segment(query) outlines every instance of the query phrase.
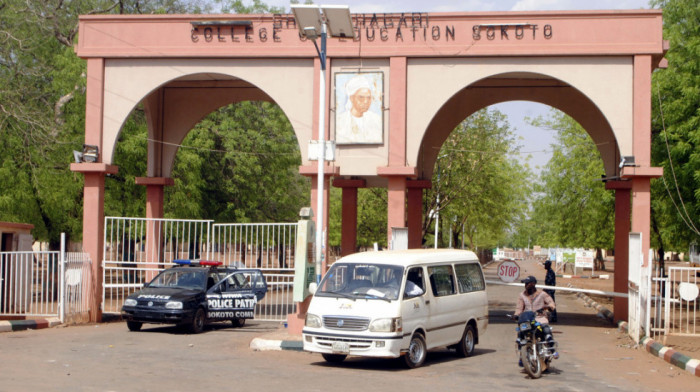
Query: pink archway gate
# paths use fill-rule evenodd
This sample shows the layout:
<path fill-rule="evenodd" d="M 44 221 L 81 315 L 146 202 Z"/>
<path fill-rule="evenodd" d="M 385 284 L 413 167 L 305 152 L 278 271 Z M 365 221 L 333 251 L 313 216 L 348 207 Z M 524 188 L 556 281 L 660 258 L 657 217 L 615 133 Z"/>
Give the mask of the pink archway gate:
<path fill-rule="evenodd" d="M 543 102 L 563 109 L 581 122 L 595 140 L 599 140 L 607 176 L 621 179 L 607 183 L 609 189 L 616 189 L 616 256 L 626 256 L 627 231 L 641 232 L 645 258 L 649 247 L 650 179 L 661 175 L 661 168 L 650 167 L 651 72 L 663 61 L 662 19 L 660 10 L 627 11 L 353 14 L 358 38 L 330 40 L 328 47 L 325 139 L 338 140 L 336 160 L 324 169 L 326 183 L 343 188 L 343 254 L 353 253 L 356 224 L 356 189 L 366 187 L 388 187 L 388 237 L 393 227 L 408 227 L 410 248 L 420 246 L 420 208 L 422 189 L 428 187 L 438 148 L 457 120 L 488 104 L 515 98 Z M 72 163 L 70 169 L 85 175 L 83 233 L 84 248 L 94 260 L 102 261 L 104 176 L 119 170 L 112 163 L 113 152 L 122 125 L 133 108 L 142 102 L 147 113 L 149 137 L 147 176 L 136 180 L 147 187 L 147 217 L 162 218 L 163 187 L 171 184 L 170 171 L 177 147 L 194 123 L 216 107 L 238 100 L 257 99 L 274 101 L 283 109 L 294 129 L 302 155 L 301 173 L 312 178 L 311 206 L 316 198 L 316 165 L 308 159 L 308 141 L 319 139 L 318 92 L 319 60 L 312 44 L 300 38 L 292 15 L 93 15 L 80 17 L 80 39 L 75 53 L 87 60 L 86 144 L 99 146 L 100 156 L 96 163 Z M 340 144 L 343 129 L 336 126 L 344 109 L 345 80 L 359 73 L 374 80 L 374 110 L 382 126 L 379 136 Z M 99 309 L 102 273 L 100 261 L 95 263 L 94 308 Z M 626 274 L 616 274 L 615 290 L 626 292 Z M 620 157 L 635 157 L 635 166 L 619 168 Z M 100 321 L 101 313 L 97 309 L 90 318 Z M 324 221 L 327 225 L 328 203 L 324 203 Z"/>

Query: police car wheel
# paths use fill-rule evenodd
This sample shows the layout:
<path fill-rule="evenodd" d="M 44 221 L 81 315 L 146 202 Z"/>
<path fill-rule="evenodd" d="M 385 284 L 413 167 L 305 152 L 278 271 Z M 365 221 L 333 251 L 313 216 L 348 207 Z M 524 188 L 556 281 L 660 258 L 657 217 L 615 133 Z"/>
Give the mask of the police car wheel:
<path fill-rule="evenodd" d="M 246 319 L 240 318 L 235 318 L 231 320 L 233 328 L 239 328 L 244 326 L 246 321 Z"/>
<path fill-rule="evenodd" d="M 205 313 L 203 308 L 199 308 L 196 312 L 189 327 L 191 333 L 197 334 L 202 332 L 204 328 L 205 322 Z"/>
<path fill-rule="evenodd" d="M 139 322 L 131 321 L 127 321 L 127 326 L 130 331 L 140 331 L 141 328 L 143 323 Z"/>

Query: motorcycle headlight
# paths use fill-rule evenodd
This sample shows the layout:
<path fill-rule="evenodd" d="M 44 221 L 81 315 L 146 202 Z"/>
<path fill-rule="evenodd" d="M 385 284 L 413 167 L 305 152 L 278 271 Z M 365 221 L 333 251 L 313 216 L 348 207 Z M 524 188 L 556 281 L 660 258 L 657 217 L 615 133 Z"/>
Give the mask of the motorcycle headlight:
<path fill-rule="evenodd" d="M 124 302 L 124 306 L 135 306 L 137 305 L 137 301 L 134 299 L 126 299 Z"/>
<path fill-rule="evenodd" d="M 402 322 L 401 318 L 385 318 L 383 319 L 377 319 L 372 322 L 369 327 L 370 332 L 402 332 Z"/>
<path fill-rule="evenodd" d="M 183 303 L 179 301 L 170 301 L 166 303 L 165 308 L 168 309 L 174 309 L 178 310 L 183 309 Z"/>
<path fill-rule="evenodd" d="M 321 326 L 321 320 L 319 316 L 312 314 L 307 313 L 305 321 L 305 326 L 312 328 L 320 328 Z"/>

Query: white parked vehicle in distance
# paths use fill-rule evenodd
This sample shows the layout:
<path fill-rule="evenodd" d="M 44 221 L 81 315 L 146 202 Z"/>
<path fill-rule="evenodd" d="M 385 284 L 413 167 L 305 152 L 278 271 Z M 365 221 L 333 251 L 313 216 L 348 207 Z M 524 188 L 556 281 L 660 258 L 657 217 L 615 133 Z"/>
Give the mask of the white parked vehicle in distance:
<path fill-rule="evenodd" d="M 460 356 L 469 357 L 488 324 L 488 303 L 483 271 L 476 255 L 469 251 L 445 249 L 418 249 L 414 250 L 366 252 L 345 256 L 333 264 L 320 283 L 310 303 L 303 331 L 303 346 L 305 351 L 321 353 L 327 362 L 342 362 L 348 355 L 393 358 L 403 356 L 407 367 L 412 368 L 421 366 L 425 360 L 428 350 L 438 347 L 453 347 Z"/>

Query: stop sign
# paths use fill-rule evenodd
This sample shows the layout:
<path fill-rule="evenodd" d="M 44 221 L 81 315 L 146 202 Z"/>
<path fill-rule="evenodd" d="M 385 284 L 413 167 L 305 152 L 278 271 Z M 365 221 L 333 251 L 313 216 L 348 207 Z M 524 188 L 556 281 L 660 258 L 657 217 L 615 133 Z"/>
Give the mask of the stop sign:
<path fill-rule="evenodd" d="M 515 281 L 519 278 L 520 274 L 520 269 L 517 263 L 513 261 L 508 260 L 502 262 L 498 267 L 498 275 L 501 280 L 507 283 L 511 283 Z"/>

